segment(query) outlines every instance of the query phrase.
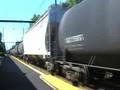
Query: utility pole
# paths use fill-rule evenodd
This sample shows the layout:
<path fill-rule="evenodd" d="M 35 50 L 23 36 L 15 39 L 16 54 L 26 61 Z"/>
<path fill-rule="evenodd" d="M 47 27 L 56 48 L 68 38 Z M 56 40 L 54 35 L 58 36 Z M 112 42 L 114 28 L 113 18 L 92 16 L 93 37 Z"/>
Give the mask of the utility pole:
<path fill-rule="evenodd" d="M 4 37 L 5 37 L 4 32 L 4 27 L 3 29 L 3 34 L 2 39 L 3 37 L 3 42 L 5 42 Z"/>
<path fill-rule="evenodd" d="M 24 35 L 24 31 L 25 31 L 23 27 L 23 37 Z"/>
<path fill-rule="evenodd" d="M 55 5 L 57 5 L 57 0 L 55 0 Z"/>

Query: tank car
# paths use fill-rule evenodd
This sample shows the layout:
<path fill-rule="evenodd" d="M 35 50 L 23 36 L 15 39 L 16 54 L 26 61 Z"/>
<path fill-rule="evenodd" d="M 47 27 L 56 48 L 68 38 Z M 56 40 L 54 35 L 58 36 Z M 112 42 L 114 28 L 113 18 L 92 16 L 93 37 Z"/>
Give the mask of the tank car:
<path fill-rule="evenodd" d="M 9 51 L 9 53 L 15 56 L 22 57 L 23 57 L 23 51 L 24 53 L 23 46 L 23 42 L 21 40 L 20 42 L 16 42 L 15 46 L 12 47 Z"/>
<path fill-rule="evenodd" d="M 62 65 L 62 70 L 63 70 L 66 77 L 76 83 L 80 81 L 85 84 L 97 82 L 107 84 L 109 83 L 111 85 L 120 86 L 120 58 L 120 7 L 120 0 L 83 0 L 83 1 L 67 11 L 64 15 L 60 24 L 59 31 L 59 41 L 60 47 L 62 50 L 64 58 L 60 61 L 58 62 L 63 62 Z M 62 64 L 57 65 L 60 67 L 61 65 Z"/>
<path fill-rule="evenodd" d="M 21 41 L 18 46 L 17 49 L 18 56 L 21 58 L 23 58 L 23 53 L 24 51 L 23 46 L 23 42 Z"/>

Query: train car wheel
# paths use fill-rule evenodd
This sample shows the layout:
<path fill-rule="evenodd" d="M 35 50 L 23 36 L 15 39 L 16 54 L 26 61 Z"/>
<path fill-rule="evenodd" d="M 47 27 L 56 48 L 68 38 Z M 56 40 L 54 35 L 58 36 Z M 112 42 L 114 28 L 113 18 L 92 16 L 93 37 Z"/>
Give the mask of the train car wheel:
<path fill-rule="evenodd" d="M 46 62 L 46 67 L 47 71 L 51 73 L 53 76 L 54 74 L 54 64 L 50 62 Z"/>
<path fill-rule="evenodd" d="M 71 74 L 71 81 L 74 86 L 78 86 L 79 82 L 80 73 L 78 72 L 73 72 L 73 74 Z"/>

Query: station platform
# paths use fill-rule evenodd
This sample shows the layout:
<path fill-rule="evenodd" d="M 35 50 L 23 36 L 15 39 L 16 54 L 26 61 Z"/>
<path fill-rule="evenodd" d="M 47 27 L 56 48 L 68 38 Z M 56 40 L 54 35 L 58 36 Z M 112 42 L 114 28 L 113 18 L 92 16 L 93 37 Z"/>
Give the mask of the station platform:
<path fill-rule="evenodd" d="M 14 60 L 8 57 L 4 57 L 4 59 L 2 61 L 2 66 L 0 68 L 0 90 L 53 90 L 53 88 L 52 88 L 48 85 L 42 80 L 39 78 L 39 74 L 38 74 L 32 70 L 27 67 L 16 60 Z"/>
<path fill-rule="evenodd" d="M 46 72 L 43 70 L 33 65 L 29 64 L 26 63 L 19 59 L 15 57 L 11 56 L 10 58 L 13 60 L 14 60 L 22 64 L 32 70 L 38 74 L 39 74 L 40 79 L 41 79 L 52 88 L 55 90 L 91 90 L 91 89 L 86 87 L 80 86 L 78 87 L 74 86 L 70 83 L 66 82 L 66 80 L 64 80 L 55 76 L 51 75 L 50 73 Z"/>

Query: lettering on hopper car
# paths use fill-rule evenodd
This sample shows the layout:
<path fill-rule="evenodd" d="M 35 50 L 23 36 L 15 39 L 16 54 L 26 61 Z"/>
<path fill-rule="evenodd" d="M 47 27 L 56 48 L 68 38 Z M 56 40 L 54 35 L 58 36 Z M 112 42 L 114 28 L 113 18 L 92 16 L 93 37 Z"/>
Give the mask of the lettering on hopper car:
<path fill-rule="evenodd" d="M 84 41 L 84 34 L 80 34 L 78 35 L 65 38 L 65 43 L 69 44 L 70 43 L 77 42 L 81 41 L 79 42 Z"/>

